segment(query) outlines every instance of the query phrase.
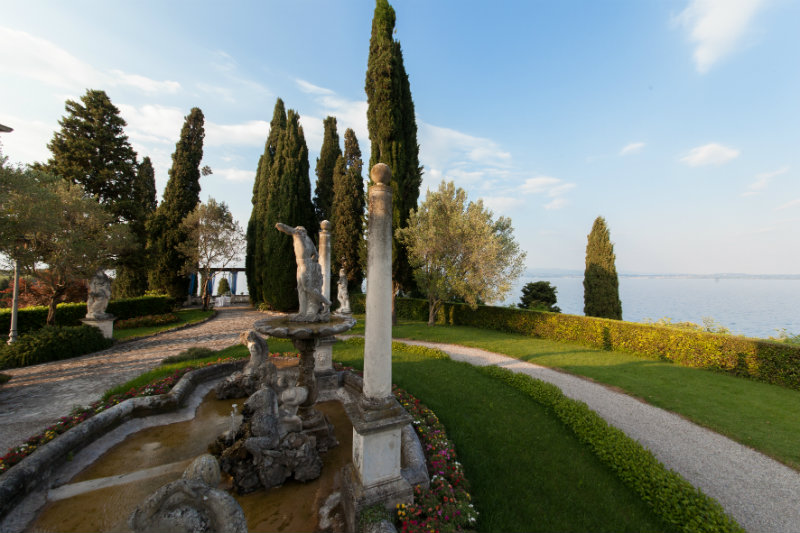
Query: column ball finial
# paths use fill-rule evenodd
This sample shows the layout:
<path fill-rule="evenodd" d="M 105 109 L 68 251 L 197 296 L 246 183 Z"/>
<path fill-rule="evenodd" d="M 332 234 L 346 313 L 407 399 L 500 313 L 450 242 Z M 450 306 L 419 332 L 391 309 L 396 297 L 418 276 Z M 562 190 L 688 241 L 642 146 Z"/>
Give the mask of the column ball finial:
<path fill-rule="evenodd" d="M 389 166 L 384 163 L 378 163 L 372 167 L 370 174 L 372 181 L 376 183 L 380 183 L 384 185 L 389 185 L 391 180 L 391 170 Z"/>
<path fill-rule="evenodd" d="M 323 220 L 320 225 L 321 229 L 324 231 L 330 231 L 331 227 L 331 225 L 330 221 L 326 220 Z"/>

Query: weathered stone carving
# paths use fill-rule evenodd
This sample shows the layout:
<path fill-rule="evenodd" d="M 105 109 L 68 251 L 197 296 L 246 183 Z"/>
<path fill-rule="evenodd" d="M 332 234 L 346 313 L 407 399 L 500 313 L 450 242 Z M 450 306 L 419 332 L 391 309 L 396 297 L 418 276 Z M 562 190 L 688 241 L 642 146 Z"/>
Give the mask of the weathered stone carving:
<path fill-rule="evenodd" d="M 104 271 L 99 268 L 89 282 L 86 319 L 100 320 L 113 318 L 114 317 L 106 312 L 107 305 L 111 298 L 111 281 Z"/>
<path fill-rule="evenodd" d="M 220 481 L 219 465 L 213 457 L 206 454 L 195 460 L 184 473 L 183 478 L 163 486 L 136 508 L 128 520 L 129 527 L 136 533 L 156 531 L 167 533 L 247 533 L 247 525 L 243 510 L 231 495 L 215 487 Z"/>
<path fill-rule="evenodd" d="M 338 294 L 337 296 L 340 306 L 336 312 L 340 314 L 351 314 L 347 279 L 345 269 L 341 268 L 339 272 L 339 277 L 337 286 L 338 288 Z"/>
<path fill-rule="evenodd" d="M 267 342 L 253 330 L 240 334 L 240 341 L 247 346 L 250 353 L 250 360 L 242 371 L 235 372 L 216 386 L 215 391 L 218 399 L 241 398 L 249 396 L 255 392 L 264 384 L 273 387 L 277 384 L 277 368 L 269 359 Z"/>
<path fill-rule="evenodd" d="M 275 228 L 293 237 L 294 249 L 297 266 L 297 286 L 299 302 L 299 311 L 292 319 L 299 322 L 311 322 L 328 321 L 330 314 L 330 300 L 321 292 L 323 283 L 322 270 L 318 260 L 317 251 L 305 228 L 301 226 L 293 227 L 278 222 Z"/>

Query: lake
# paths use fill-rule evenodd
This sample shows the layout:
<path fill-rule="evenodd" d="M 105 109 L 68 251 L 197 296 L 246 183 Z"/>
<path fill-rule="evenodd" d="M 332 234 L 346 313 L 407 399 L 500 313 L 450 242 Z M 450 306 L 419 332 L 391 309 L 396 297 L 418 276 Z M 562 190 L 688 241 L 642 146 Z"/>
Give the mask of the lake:
<path fill-rule="evenodd" d="M 728 328 L 734 333 L 752 337 L 765 338 L 779 334 L 776 330 L 785 329 L 790 333 L 800 334 L 800 280 L 770 279 L 646 277 L 630 277 L 620 276 L 620 295 L 624 320 L 633 322 L 670 317 L 674 322 L 685 321 L 701 324 L 704 317 L 711 317 L 719 324 Z M 583 276 L 562 276 L 534 277 L 524 276 L 519 279 L 506 303 L 518 303 L 523 285 L 531 281 L 548 281 L 557 288 L 557 304 L 564 313 L 583 315 Z"/>

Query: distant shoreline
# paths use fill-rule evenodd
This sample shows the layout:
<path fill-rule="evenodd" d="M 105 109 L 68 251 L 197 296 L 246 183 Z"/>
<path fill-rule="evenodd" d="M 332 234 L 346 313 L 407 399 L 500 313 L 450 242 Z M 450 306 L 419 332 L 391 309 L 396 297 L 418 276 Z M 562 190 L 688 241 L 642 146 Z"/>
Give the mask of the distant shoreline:
<path fill-rule="evenodd" d="M 751 279 L 774 280 L 800 280 L 800 274 L 754 274 L 732 273 L 704 274 L 662 274 L 618 273 L 619 278 L 637 278 L 660 279 Z M 540 278 L 544 279 L 549 277 L 558 278 L 583 277 L 584 271 L 555 270 L 551 271 L 543 271 L 534 270 L 532 271 L 527 271 L 522 275 L 525 277 Z"/>

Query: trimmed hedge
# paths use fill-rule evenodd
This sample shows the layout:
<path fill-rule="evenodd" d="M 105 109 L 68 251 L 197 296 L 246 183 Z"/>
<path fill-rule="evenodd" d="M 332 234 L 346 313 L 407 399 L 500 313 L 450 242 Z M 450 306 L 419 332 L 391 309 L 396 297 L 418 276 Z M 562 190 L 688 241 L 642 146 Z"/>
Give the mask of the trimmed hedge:
<path fill-rule="evenodd" d="M 177 308 L 180 304 L 173 297 L 165 296 L 147 296 L 114 300 L 110 301 L 106 311 L 119 319 L 126 319 L 140 316 L 166 314 Z M 48 310 L 47 306 L 35 306 L 18 310 L 18 331 L 20 335 L 40 329 L 45 326 Z M 86 316 L 87 308 L 85 303 L 62 303 L 57 306 L 55 322 L 59 326 L 77 326 L 81 325 L 80 319 Z M 10 331 L 11 309 L 0 309 L 0 331 Z"/>
<path fill-rule="evenodd" d="M 37 331 L 20 336 L 16 342 L 11 345 L 0 345 L 0 368 L 14 368 L 75 357 L 107 348 L 113 344 L 113 340 L 105 338 L 98 328 L 87 326 L 66 327 L 54 326 L 45 326 Z"/>
<path fill-rule="evenodd" d="M 778 342 L 730 335 L 678 329 L 650 324 L 642 324 L 615 320 L 547 312 L 487 306 L 479 306 L 474 310 L 465 304 L 445 303 L 437 315 L 437 323 L 468 326 L 519 334 L 558 341 L 575 342 L 597 348 L 632 352 L 652 358 L 671 361 L 684 366 L 721 371 L 795 389 L 800 389 L 800 346 Z M 427 299 L 396 298 L 396 312 L 399 317 L 412 320 L 427 321 L 428 313 Z M 365 297 L 355 294 L 350 303 L 354 313 L 363 313 Z"/>
<path fill-rule="evenodd" d="M 152 315 L 148 315 L 125 319 L 115 321 L 114 325 L 115 329 L 128 329 L 144 327 L 160 326 L 174 323 L 179 321 L 179 317 L 174 313 L 165 313 L 167 314 Z"/>
<path fill-rule="evenodd" d="M 640 444 L 615 427 L 610 426 L 584 403 L 565 397 L 558 387 L 531 377 L 494 366 L 477 367 L 482 372 L 511 386 L 524 393 L 554 413 L 580 440 L 589 446 L 600 461 L 612 469 L 624 483 L 636 492 L 662 520 L 687 532 L 741 532 L 745 531 L 727 515 L 719 503 L 696 488 L 678 474 L 668 469 Z"/>

